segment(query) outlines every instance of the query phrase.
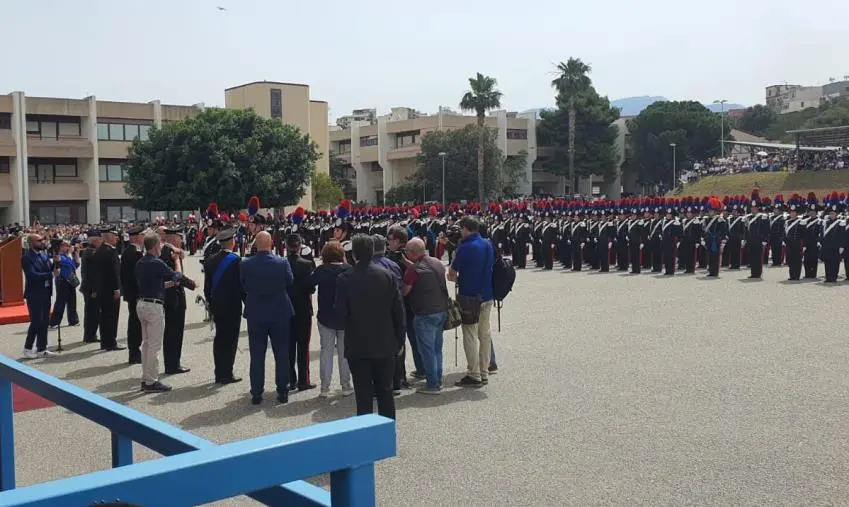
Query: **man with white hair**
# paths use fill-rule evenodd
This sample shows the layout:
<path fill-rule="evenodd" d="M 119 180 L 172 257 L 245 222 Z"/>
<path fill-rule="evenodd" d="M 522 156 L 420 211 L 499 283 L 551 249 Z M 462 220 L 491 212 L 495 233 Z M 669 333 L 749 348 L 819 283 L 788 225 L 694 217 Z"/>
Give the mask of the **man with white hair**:
<path fill-rule="evenodd" d="M 412 238 L 406 245 L 405 262 L 407 266 L 403 279 L 403 294 L 410 299 L 410 307 L 414 315 L 412 321 L 418 346 L 425 370 L 426 386 L 416 391 L 422 394 L 440 394 L 442 387 L 443 327 L 447 314 L 449 296 L 446 281 L 446 270 L 441 261 L 428 255 L 424 241 L 419 238 Z"/>

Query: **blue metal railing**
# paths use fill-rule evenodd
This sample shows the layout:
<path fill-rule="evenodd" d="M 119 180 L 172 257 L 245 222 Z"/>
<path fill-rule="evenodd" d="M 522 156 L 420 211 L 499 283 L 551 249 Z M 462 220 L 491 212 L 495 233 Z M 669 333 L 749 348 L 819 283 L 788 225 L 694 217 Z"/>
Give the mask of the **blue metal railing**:
<path fill-rule="evenodd" d="M 0 506 L 89 505 L 97 501 L 120 499 L 140 505 L 195 505 L 244 494 L 267 505 L 318 506 L 362 506 L 375 504 L 374 461 L 396 455 L 395 422 L 375 415 L 351 418 L 229 444 L 219 445 L 0 355 Z M 112 469 L 27 487 L 15 490 L 15 465 L 12 390 L 13 383 L 111 430 Z M 133 441 L 168 457 L 133 464 Z M 301 480 L 330 472 L 331 492 Z"/>

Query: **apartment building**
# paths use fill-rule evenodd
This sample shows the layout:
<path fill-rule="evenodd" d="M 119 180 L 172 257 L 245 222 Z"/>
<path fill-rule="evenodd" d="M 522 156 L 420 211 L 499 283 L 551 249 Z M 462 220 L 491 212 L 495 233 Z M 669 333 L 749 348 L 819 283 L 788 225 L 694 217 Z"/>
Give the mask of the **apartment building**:
<path fill-rule="evenodd" d="M 369 122 L 351 122 L 350 128 L 330 130 L 330 149 L 346 163 L 347 174 L 355 183 L 357 200 L 382 205 L 386 192 L 413 174 L 417 168 L 417 156 L 421 151 L 421 141 L 424 135 L 434 130 L 462 128 L 477 122 L 476 117 L 459 115 L 442 107 L 436 115 L 423 115 L 406 108 L 393 108 L 389 115 L 380 116 Z M 519 114 L 501 110 L 493 113 L 485 119 L 486 126 L 497 131 L 497 144 L 506 157 L 516 156 L 524 150 L 528 154 L 524 176 L 519 185 L 520 193 L 526 195 L 563 195 L 569 191 L 566 177 L 543 170 L 543 162 L 549 155 L 550 149 L 536 146 L 537 111 L 530 111 Z M 587 195 L 605 195 L 617 199 L 622 193 L 622 178 L 620 174 L 613 180 L 605 182 L 601 177 L 583 178 L 575 192 Z M 616 122 L 620 132 L 616 147 L 620 152 L 620 161 L 624 162 L 627 130 L 624 118 Z"/>
<path fill-rule="evenodd" d="M 819 106 L 824 97 L 824 91 L 823 86 L 806 86 L 781 84 L 766 87 L 765 97 L 767 106 L 774 110 L 777 114 L 783 114 L 800 111 L 809 108 L 814 108 Z"/>
<path fill-rule="evenodd" d="M 421 141 L 423 136 L 434 130 L 462 128 L 476 122 L 475 116 L 463 116 L 442 111 L 435 115 L 422 115 L 408 108 L 394 108 L 391 114 L 377 117 L 375 122 L 351 122 L 349 129 L 330 130 L 330 147 L 348 166 L 356 180 L 356 200 L 383 204 L 385 193 L 414 173 L 417 167 L 416 158 L 421 151 Z M 521 192 L 531 193 L 531 175 L 533 162 L 536 158 L 535 116 L 531 114 L 519 115 L 505 111 L 499 111 L 486 118 L 486 125 L 498 131 L 498 144 L 504 154 L 515 157 L 523 150 L 528 153 L 526 176 Z"/>
<path fill-rule="evenodd" d="M 191 210 L 136 210 L 124 189 L 122 164 L 126 159 L 128 149 L 135 138 L 146 139 L 151 129 L 195 114 L 203 108 L 202 103 L 192 106 L 166 105 L 157 100 L 145 103 L 101 101 L 92 96 L 82 99 L 27 97 L 24 92 L 14 92 L 8 95 L 0 95 L 0 206 L 3 223 L 31 223 L 35 218 L 44 223 L 94 223 L 102 221 L 145 221 L 157 216 L 187 216 Z M 296 125 L 319 145 L 322 157 L 317 164 L 317 171 L 328 172 L 327 144 L 327 102 L 309 100 L 309 87 L 305 85 L 261 82 L 234 87 L 225 91 L 225 107 L 254 109 L 260 115 Z M 309 189 L 300 205 L 311 206 L 311 193 Z"/>

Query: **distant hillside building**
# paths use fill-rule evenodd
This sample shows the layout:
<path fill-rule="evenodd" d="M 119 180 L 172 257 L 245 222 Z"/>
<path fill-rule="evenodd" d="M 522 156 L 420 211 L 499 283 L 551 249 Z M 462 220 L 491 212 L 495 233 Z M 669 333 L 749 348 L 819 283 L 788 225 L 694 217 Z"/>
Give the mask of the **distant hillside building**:
<path fill-rule="evenodd" d="M 849 76 L 844 76 L 843 80 L 831 82 L 823 86 L 823 97 L 830 100 L 841 98 L 849 97 Z"/>
<path fill-rule="evenodd" d="M 376 122 L 377 112 L 375 108 L 367 108 L 365 109 L 356 109 L 352 111 L 352 114 L 339 117 L 336 121 L 337 126 L 343 129 L 349 128 L 353 122 L 360 122 L 371 125 Z"/>
<path fill-rule="evenodd" d="M 814 108 L 819 106 L 824 97 L 824 86 L 806 86 L 782 84 L 783 85 L 774 85 L 766 87 L 766 105 L 779 114 L 783 114 L 800 111 L 810 108 Z"/>

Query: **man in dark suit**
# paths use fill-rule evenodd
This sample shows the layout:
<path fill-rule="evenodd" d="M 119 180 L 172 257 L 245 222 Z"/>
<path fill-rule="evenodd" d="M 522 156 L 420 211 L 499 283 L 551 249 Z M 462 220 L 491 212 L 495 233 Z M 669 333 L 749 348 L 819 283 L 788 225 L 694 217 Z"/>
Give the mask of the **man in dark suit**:
<path fill-rule="evenodd" d="M 45 252 L 46 243 L 43 237 L 37 234 L 31 234 L 28 238 L 28 249 L 21 258 L 21 263 L 25 278 L 25 285 L 24 296 L 31 321 L 27 331 L 24 352 L 24 358 L 49 357 L 57 354 L 47 350 L 47 337 L 50 313 L 50 303 L 53 290 L 53 278 L 59 276 L 59 264 L 50 259 Z"/>
<path fill-rule="evenodd" d="M 117 344 L 117 333 L 121 294 L 120 273 L 120 261 L 116 246 L 119 234 L 113 228 L 102 231 L 103 242 L 93 255 L 92 264 L 92 297 L 98 301 L 100 309 L 101 350 L 108 351 L 117 351 L 126 348 Z"/>
<path fill-rule="evenodd" d="M 288 355 L 289 345 L 290 323 L 294 310 L 286 289 L 293 283 L 292 271 L 287 260 L 272 253 L 273 244 L 271 235 L 263 230 L 257 234 L 254 244 L 257 254 L 243 261 L 241 267 L 241 284 L 246 296 L 245 303 L 245 317 L 248 323 L 250 350 L 250 376 L 252 403 L 256 405 L 261 403 L 264 390 L 265 368 L 265 359 L 268 343 L 270 339 L 275 364 L 275 377 L 278 402 L 288 403 L 289 373 L 289 362 Z"/>
<path fill-rule="evenodd" d="M 165 374 L 172 375 L 186 373 L 191 369 L 182 366 L 181 359 L 185 320 L 185 315 L 187 307 L 185 289 L 181 284 L 166 288 L 164 305 L 165 317 L 165 326 L 163 344 L 164 368 Z M 173 270 L 177 271 L 177 263 L 181 263 L 179 271 L 182 271 L 181 231 L 177 228 L 164 228 L 165 241 L 162 246 L 160 259 Z"/>
<path fill-rule="evenodd" d="M 92 283 L 94 276 L 92 266 L 95 252 L 101 246 L 102 240 L 100 230 L 92 229 L 87 232 L 88 245 L 81 253 L 81 278 L 80 291 L 83 295 L 84 307 L 84 326 L 83 341 L 86 343 L 95 343 L 99 341 L 97 335 L 100 323 L 100 306 L 97 298 L 93 295 L 94 291 Z"/>
<path fill-rule="evenodd" d="M 241 268 L 241 258 L 233 252 L 235 245 L 235 229 L 227 228 L 218 233 L 216 239 L 222 248 L 204 263 L 204 294 L 212 313 L 215 326 L 215 334 L 213 342 L 213 350 L 215 382 L 219 384 L 229 384 L 241 381 L 241 378 L 235 377 L 233 371 L 237 348 L 242 316 L 242 303 L 244 299 L 240 278 Z"/>
<path fill-rule="evenodd" d="M 141 326 L 137 312 L 137 305 L 139 294 L 138 284 L 135 272 L 135 265 L 143 256 L 143 240 L 142 233 L 145 227 L 139 226 L 128 229 L 129 242 L 121 256 L 121 284 L 123 297 L 127 304 L 128 310 L 127 333 L 127 345 L 129 353 L 129 364 L 141 364 L 141 345 L 142 341 Z"/>
<path fill-rule="evenodd" d="M 315 268 L 315 262 L 301 257 L 302 239 L 299 234 L 289 234 L 286 239 L 286 246 L 287 258 L 293 273 L 293 283 L 287 290 L 295 313 L 291 321 L 291 329 L 289 349 L 290 379 L 290 390 L 296 390 L 303 391 L 315 388 L 315 384 L 310 384 L 309 365 L 309 345 L 311 336 L 313 311 L 312 298 L 315 288 L 311 280 L 311 275 Z M 295 367 L 297 363 L 297 372 Z"/>
<path fill-rule="evenodd" d="M 403 350 L 406 328 L 404 309 L 401 295 L 391 274 L 385 269 L 371 262 L 374 250 L 374 242 L 370 236 L 359 234 L 352 239 L 352 252 L 356 263 L 353 270 L 340 274 L 337 279 L 335 310 L 345 324 L 345 356 L 348 361 L 353 377 L 358 415 L 373 413 L 373 399 L 376 395 L 378 402 L 378 414 L 395 419 L 395 409 L 392 387 L 395 359 Z"/>

